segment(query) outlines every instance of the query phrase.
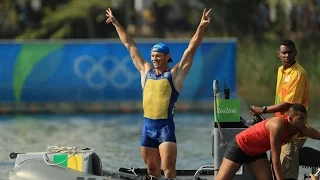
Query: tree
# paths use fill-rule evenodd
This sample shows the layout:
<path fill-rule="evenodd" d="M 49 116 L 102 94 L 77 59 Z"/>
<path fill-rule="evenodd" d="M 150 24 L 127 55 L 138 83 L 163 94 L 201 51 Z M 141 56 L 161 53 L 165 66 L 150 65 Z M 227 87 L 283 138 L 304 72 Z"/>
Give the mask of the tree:
<path fill-rule="evenodd" d="M 108 35 L 108 30 L 105 25 L 105 9 L 110 6 L 110 1 L 93 0 L 87 1 L 70 0 L 60 4 L 58 0 L 56 4 L 46 4 L 42 9 L 43 16 L 36 26 L 28 26 L 24 32 L 20 34 L 15 38 L 20 39 L 39 39 L 43 38 L 50 39 L 77 38 L 94 38 L 99 36 L 103 33 Z"/>

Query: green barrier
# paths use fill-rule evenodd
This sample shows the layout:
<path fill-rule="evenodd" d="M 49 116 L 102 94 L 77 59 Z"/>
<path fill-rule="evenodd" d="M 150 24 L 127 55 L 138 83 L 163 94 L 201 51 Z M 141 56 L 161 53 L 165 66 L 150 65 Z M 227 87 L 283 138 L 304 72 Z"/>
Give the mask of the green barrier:
<path fill-rule="evenodd" d="M 221 122 L 240 122 L 240 101 L 237 99 L 217 99 L 217 106 L 215 109 L 216 114 L 217 112 L 217 116 L 214 116 L 215 123 L 216 122 L 217 122 L 216 118 L 218 118 L 218 121 Z"/>

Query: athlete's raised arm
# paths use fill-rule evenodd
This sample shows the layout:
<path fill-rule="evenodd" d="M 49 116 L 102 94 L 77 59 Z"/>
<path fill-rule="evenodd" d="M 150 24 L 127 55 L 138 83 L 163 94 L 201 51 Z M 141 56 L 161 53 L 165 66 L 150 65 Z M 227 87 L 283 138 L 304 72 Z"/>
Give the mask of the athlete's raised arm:
<path fill-rule="evenodd" d="M 200 23 L 194 35 L 190 41 L 188 46 L 186 50 L 185 50 L 181 60 L 174 68 L 176 70 L 177 74 L 177 76 L 186 76 L 186 75 L 189 71 L 191 67 L 194 55 L 203 38 L 205 29 L 206 27 L 210 22 L 210 17 L 211 7 L 209 10 L 205 9 L 204 9 Z"/>
<path fill-rule="evenodd" d="M 140 73 L 144 74 L 152 68 L 152 65 L 142 58 L 141 54 L 138 49 L 137 50 L 136 44 L 132 37 L 127 33 L 121 25 L 116 19 L 113 15 L 111 10 L 109 7 L 106 11 L 106 16 L 107 18 L 106 23 L 108 24 L 111 22 L 115 27 L 121 41 L 125 46 L 129 52 L 135 66 L 140 72 Z"/>

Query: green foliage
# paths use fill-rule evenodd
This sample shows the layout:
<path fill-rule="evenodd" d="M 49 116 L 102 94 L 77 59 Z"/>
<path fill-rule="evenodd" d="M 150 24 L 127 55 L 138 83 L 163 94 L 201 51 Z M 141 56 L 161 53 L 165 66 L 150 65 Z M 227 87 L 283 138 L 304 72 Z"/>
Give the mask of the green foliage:
<path fill-rule="evenodd" d="M 158 0 L 155 2 L 156 6 L 161 7 L 165 6 L 169 4 L 170 0 Z"/>
<path fill-rule="evenodd" d="M 13 5 L 11 1 L 4 1 L 0 3 L 0 22 L 1 32 L 0 36 L 4 36 L 6 38 L 10 38 L 14 36 L 15 34 L 19 33 L 18 30 L 18 25 L 17 27 L 18 22 L 21 17 L 19 17 L 14 8 L 14 3 Z"/>
<path fill-rule="evenodd" d="M 38 39 L 43 38 L 54 39 L 58 39 L 74 37 L 75 38 L 80 37 L 84 38 L 89 37 L 94 38 L 95 30 L 97 27 L 94 25 L 99 24 L 103 24 L 105 20 L 105 9 L 110 6 L 110 1 L 93 0 L 87 1 L 72 0 L 67 3 L 55 9 L 48 7 L 44 7 L 43 9 L 44 16 L 41 22 L 39 27 L 31 27 L 27 28 L 25 32 L 16 37 L 19 39 Z"/>
<path fill-rule="evenodd" d="M 1 37 L 14 37 L 17 39 L 52 39 L 75 38 L 93 38 L 116 37 L 117 35 L 114 31 L 110 31 L 105 24 L 105 8 L 112 7 L 119 21 L 127 20 L 122 23 L 125 28 L 132 20 L 134 12 L 128 12 L 128 10 L 133 8 L 133 0 L 125 0 L 121 1 L 113 0 L 67 0 L 43 1 L 41 11 L 38 15 L 39 20 L 31 23 L 25 20 L 23 15 L 18 15 L 15 9 L 15 0 L 0 2 L 0 9 L 5 10 L 5 18 L 2 18 L 3 24 L 6 24 Z M 273 24 L 271 29 L 267 29 L 268 33 L 268 38 L 272 38 L 276 39 L 283 36 L 286 32 L 285 27 L 288 22 L 284 18 L 283 8 L 280 0 L 221 0 L 217 1 L 207 0 L 198 0 L 195 7 L 194 1 L 190 0 L 178 2 L 174 2 L 167 0 L 155 0 L 154 13 L 159 9 L 163 8 L 168 10 L 167 6 L 171 4 L 175 4 L 179 3 L 183 9 L 183 15 L 185 20 L 188 24 L 188 31 L 194 30 L 198 23 L 195 13 L 202 12 L 202 7 L 212 8 L 212 20 L 208 31 L 216 36 L 231 36 L 236 37 L 240 40 L 246 39 L 249 36 L 255 36 L 263 39 L 264 35 L 260 31 L 255 29 L 254 24 L 257 19 L 255 19 L 258 8 L 264 3 L 269 3 L 277 5 L 278 21 Z M 138 16 L 134 24 L 143 24 Z M 162 33 L 157 33 L 159 28 L 157 25 L 154 31 L 155 36 Z M 115 2 L 121 5 L 115 8 L 113 5 Z M 161 22 L 160 27 L 165 27 L 165 22 Z M 308 2 L 311 0 L 300 0 L 298 2 Z M 161 17 L 165 11 L 160 13 Z M 161 21 L 165 21 L 163 18 Z"/>

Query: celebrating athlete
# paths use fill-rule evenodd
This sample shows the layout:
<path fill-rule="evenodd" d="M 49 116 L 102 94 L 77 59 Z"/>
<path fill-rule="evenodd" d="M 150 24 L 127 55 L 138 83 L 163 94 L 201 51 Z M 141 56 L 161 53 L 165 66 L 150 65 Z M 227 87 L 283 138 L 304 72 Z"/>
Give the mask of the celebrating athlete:
<path fill-rule="evenodd" d="M 141 74 L 141 84 L 143 91 L 143 109 L 144 113 L 141 142 L 141 150 L 142 156 L 147 166 L 148 174 L 155 177 L 161 177 L 161 164 L 166 178 L 176 178 L 176 168 L 177 148 L 175 132 L 175 125 L 173 120 L 174 114 L 174 109 L 185 78 L 191 67 L 194 55 L 203 38 L 206 26 L 210 23 L 210 14 L 211 10 L 204 9 L 199 25 L 187 48 L 184 52 L 181 61 L 172 68 L 169 67 L 168 63 L 172 61 L 169 48 L 166 44 L 160 43 L 154 45 L 151 49 L 151 58 L 152 64 L 145 60 L 143 58 L 137 47 L 135 42 L 131 36 L 127 33 L 113 15 L 111 10 L 109 7 L 106 11 L 107 18 L 106 23 L 112 23 L 116 30 L 122 43 L 123 43 L 129 52 L 135 66 Z"/>

